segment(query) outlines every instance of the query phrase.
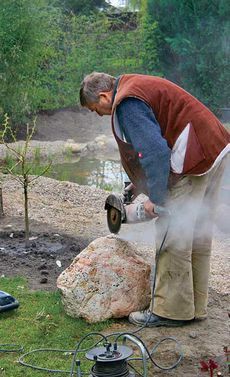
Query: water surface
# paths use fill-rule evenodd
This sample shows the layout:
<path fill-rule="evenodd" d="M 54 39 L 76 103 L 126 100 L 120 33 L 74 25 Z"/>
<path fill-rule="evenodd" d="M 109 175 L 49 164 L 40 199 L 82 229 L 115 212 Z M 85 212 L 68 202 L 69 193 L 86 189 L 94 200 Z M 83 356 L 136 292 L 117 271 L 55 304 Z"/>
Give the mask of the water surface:
<path fill-rule="evenodd" d="M 123 187 L 123 182 L 125 178 L 125 174 L 120 162 L 112 160 L 101 160 L 93 158 L 83 157 L 78 159 L 78 160 L 56 164 L 53 163 L 52 167 L 46 175 L 61 181 L 69 181 L 84 185 L 93 186 L 91 187 L 99 188 L 116 191 L 121 191 Z"/>

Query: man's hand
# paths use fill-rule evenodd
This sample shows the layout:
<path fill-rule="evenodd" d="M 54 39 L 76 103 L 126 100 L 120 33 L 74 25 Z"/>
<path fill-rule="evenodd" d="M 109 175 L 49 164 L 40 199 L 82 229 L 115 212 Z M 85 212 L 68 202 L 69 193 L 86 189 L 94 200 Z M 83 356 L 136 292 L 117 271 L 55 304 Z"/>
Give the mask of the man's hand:
<path fill-rule="evenodd" d="M 154 218 L 159 216 L 154 212 L 154 203 L 152 203 L 150 199 L 148 199 L 144 202 L 144 206 L 145 212 L 146 212 L 148 216 Z"/>

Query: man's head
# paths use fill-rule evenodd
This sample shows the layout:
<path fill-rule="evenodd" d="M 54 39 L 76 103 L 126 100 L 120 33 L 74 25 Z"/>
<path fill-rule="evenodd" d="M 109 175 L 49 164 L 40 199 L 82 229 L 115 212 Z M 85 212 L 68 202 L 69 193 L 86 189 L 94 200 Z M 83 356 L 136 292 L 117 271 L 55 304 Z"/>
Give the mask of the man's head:
<path fill-rule="evenodd" d="M 96 111 L 100 116 L 107 115 L 111 115 L 112 105 L 112 98 L 114 85 L 115 81 L 115 77 L 109 75 L 104 73 L 93 72 L 85 77 L 81 84 L 80 93 L 80 102 L 82 106 L 87 108 L 92 111 Z"/>

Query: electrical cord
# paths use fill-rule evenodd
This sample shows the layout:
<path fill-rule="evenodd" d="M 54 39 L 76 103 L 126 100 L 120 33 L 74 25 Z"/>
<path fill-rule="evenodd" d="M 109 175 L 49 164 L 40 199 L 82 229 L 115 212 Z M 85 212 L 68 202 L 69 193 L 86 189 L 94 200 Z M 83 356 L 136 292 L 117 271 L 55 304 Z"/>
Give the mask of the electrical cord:
<path fill-rule="evenodd" d="M 153 348 L 151 352 L 149 352 L 143 341 L 138 337 L 135 334 L 146 328 L 150 320 L 152 312 L 153 312 L 154 300 L 154 296 L 156 283 L 156 279 L 158 267 L 159 258 L 166 240 L 168 233 L 170 225 L 171 219 L 171 214 L 172 213 L 168 212 L 168 218 L 165 233 L 159 248 L 156 252 L 155 262 L 155 268 L 152 289 L 152 296 L 151 305 L 148 318 L 144 324 L 136 330 L 131 332 L 130 335 L 134 336 L 135 337 L 142 343 L 145 348 L 148 355 L 148 357 L 155 366 L 162 370 L 170 370 L 174 369 L 179 365 L 183 358 L 183 352 L 180 344 L 175 337 L 165 337 L 158 341 L 154 347 Z M 170 340 L 175 342 L 178 348 L 179 347 L 180 348 L 179 353 L 179 357 L 177 361 L 172 365 L 168 367 L 165 367 L 153 360 L 152 355 L 163 342 L 168 341 L 166 340 Z M 142 360 L 139 358 L 133 358 L 129 360 Z"/>
<path fill-rule="evenodd" d="M 19 357 L 19 363 L 25 367 L 29 367 L 33 369 L 51 373 L 63 373 L 68 374 L 73 377 L 75 372 L 74 371 L 76 363 L 77 354 L 81 352 L 85 352 L 97 346 L 103 339 L 107 344 L 108 338 L 115 335 L 115 333 L 105 336 L 100 333 L 92 332 L 83 337 L 77 344 L 76 350 L 70 350 L 48 349 L 37 349 L 24 354 Z M 132 333 L 134 332 L 127 333 L 118 333 L 115 342 L 117 342 L 120 337 L 128 335 L 134 336 L 142 344 L 145 349 L 148 356 L 147 360 L 151 361 L 153 365 L 162 370 L 168 371 L 173 369 L 177 367 L 183 358 L 183 354 L 179 342 L 175 338 L 171 337 L 166 337 L 158 341 L 150 353 L 148 349 L 143 341 L 137 336 Z M 73 354 L 71 369 L 70 371 L 54 369 L 45 368 L 26 363 L 23 359 L 27 356 L 39 352 L 57 352 L 68 353 Z M 152 354 L 156 352 L 157 348 L 164 342 L 168 340 L 171 340 L 175 342 L 178 347 L 180 347 L 179 354 L 179 358 L 174 364 L 167 367 L 163 366 L 158 363 L 153 359 Z M 96 335 L 101 337 L 102 339 L 95 343 L 94 345 L 84 349 L 80 349 L 80 345 L 82 344 L 84 340 L 88 338 Z M 129 361 L 142 360 L 142 358 L 131 358 L 127 360 Z M 87 375 L 87 373 L 81 372 L 80 376 Z M 135 368 L 132 366 L 133 370 Z M 140 376 L 142 375 L 138 372 Z"/>
<path fill-rule="evenodd" d="M 166 230 L 163 237 L 162 241 L 158 250 L 156 250 L 155 264 L 154 279 L 153 277 L 152 295 L 151 306 L 149 311 L 149 315 L 146 321 L 142 326 L 131 332 L 130 333 L 129 335 L 135 336 L 142 343 L 146 350 L 149 357 L 148 357 L 155 366 L 162 370 L 171 370 L 177 367 L 180 363 L 183 358 L 183 352 L 179 343 L 176 338 L 172 337 L 165 337 L 158 341 L 154 347 L 153 348 L 151 352 L 150 353 L 141 339 L 134 335 L 146 328 L 150 320 L 153 311 L 154 299 L 154 295 L 156 283 L 156 279 L 158 267 L 159 258 L 166 240 L 168 233 L 170 225 L 171 219 L 171 214 L 168 210 Z M 180 347 L 179 356 L 178 360 L 172 365 L 168 367 L 161 366 L 160 364 L 153 360 L 151 356 L 163 342 L 164 342 L 168 340 L 173 341 L 176 343 L 177 347 Z M 120 336 L 120 333 L 114 333 L 106 336 L 109 337 L 116 335 Z M 137 359 L 131 359 L 134 360 L 139 360 Z"/>
<path fill-rule="evenodd" d="M 102 334 L 97 332 L 93 332 L 84 336 L 77 344 L 77 345 L 76 349 L 72 350 L 65 350 L 48 348 L 46 349 L 36 349 L 24 354 L 23 355 L 19 357 L 19 363 L 22 365 L 33 369 L 51 373 L 63 373 L 67 374 L 72 373 L 71 375 L 73 374 L 72 370 L 73 371 L 75 366 L 77 353 L 84 352 L 85 352 L 95 347 L 102 341 L 102 339 L 107 343 L 107 338 Z M 73 355 L 72 363 L 71 366 L 71 370 L 62 370 L 45 368 L 26 363 L 23 359 L 27 356 L 39 352 L 53 352 L 68 353 Z M 92 337 L 95 336 L 99 336 L 102 338 L 92 346 L 90 348 L 78 350 L 80 346 L 86 338 Z M 85 375 L 86 373 L 81 372 L 81 375 Z"/>
<path fill-rule="evenodd" d="M 146 328 L 150 320 L 152 312 L 153 312 L 154 300 L 154 295 L 155 291 L 156 281 L 158 266 L 159 258 L 166 240 L 168 233 L 171 220 L 171 215 L 170 211 L 168 211 L 167 220 L 166 230 L 163 238 L 159 248 L 160 249 L 156 250 L 155 263 L 155 268 L 153 282 L 152 289 L 152 293 L 151 306 L 149 310 L 149 315 L 146 321 L 143 325 L 132 332 L 132 334 L 135 334 Z M 164 217 L 166 217 L 165 214 Z"/>
<path fill-rule="evenodd" d="M 37 370 L 52 373 L 62 373 L 69 374 L 69 370 L 65 370 L 53 369 L 45 368 L 41 367 L 26 363 L 23 359 L 27 356 L 35 353 L 42 352 L 53 352 L 68 353 L 72 354 L 76 351 L 72 350 L 68 350 L 52 349 L 46 348 L 44 349 L 36 349 L 26 353 L 19 357 L 19 363 L 23 366 L 31 368 L 34 370 Z"/>
<path fill-rule="evenodd" d="M 21 352 L 25 349 L 21 346 L 16 344 L 0 344 L 0 353 L 16 353 Z M 16 347 L 14 348 L 9 348 L 11 347 Z M 3 347 L 7 347 L 8 348 L 3 348 Z"/>
<path fill-rule="evenodd" d="M 173 337 L 165 337 L 157 342 L 155 346 L 153 348 L 151 352 L 148 349 L 142 339 L 131 332 L 129 333 L 122 333 L 116 337 L 115 342 L 117 342 L 119 338 L 119 337 L 123 336 L 124 338 L 126 335 L 130 335 L 134 337 L 142 344 L 145 349 L 148 356 L 148 358 L 152 363 L 153 365 L 162 370 L 168 371 L 174 369 L 178 366 L 181 361 L 183 357 L 183 353 L 180 345 L 178 341 Z M 175 342 L 178 347 L 180 347 L 179 357 L 177 361 L 173 364 L 167 367 L 165 367 L 156 362 L 152 357 L 152 355 L 163 342 L 168 341 L 166 340 L 171 340 Z M 132 358 L 128 360 L 130 361 L 133 360 L 141 360 L 141 358 Z"/>
<path fill-rule="evenodd" d="M 156 279 L 158 267 L 159 258 L 166 240 L 168 233 L 171 220 L 171 214 L 169 210 L 167 215 L 168 221 L 167 220 L 166 230 L 163 237 L 162 241 L 158 250 L 156 250 L 155 263 L 155 269 L 154 273 L 152 289 L 152 293 L 151 306 L 149 310 L 149 315 L 145 323 L 141 326 L 136 329 L 137 330 L 132 331 L 132 334 L 135 334 L 141 331 L 145 328 L 146 328 L 150 320 L 152 312 L 153 312 L 154 300 L 154 296 L 156 283 Z M 108 336 L 119 335 L 119 333 L 112 333 L 114 334 L 106 335 Z M 166 215 L 163 216 L 166 217 Z"/>
<path fill-rule="evenodd" d="M 107 337 L 106 337 L 103 335 L 99 333 L 90 333 L 86 335 L 78 342 L 77 347 L 75 350 L 72 362 L 70 373 L 70 377 L 74 376 L 73 375 L 76 362 L 77 353 L 80 352 L 78 351 L 80 346 L 86 338 L 87 338 L 93 335 L 97 335 L 101 336 L 107 343 Z M 101 342 L 96 343 L 98 344 Z M 90 349 L 92 348 L 91 346 Z"/>
<path fill-rule="evenodd" d="M 144 377 L 143 376 L 132 364 L 128 363 L 129 367 L 133 369 L 135 373 L 137 373 L 140 377 Z"/>
<path fill-rule="evenodd" d="M 91 349 L 97 346 L 103 339 L 105 343 L 108 343 L 108 338 L 116 336 L 115 342 L 117 342 L 119 338 L 126 335 L 130 335 L 136 338 L 143 346 L 148 356 L 147 360 L 151 360 L 152 364 L 161 370 L 168 371 L 173 369 L 177 367 L 183 358 L 183 354 L 180 343 L 173 337 L 165 337 L 157 342 L 150 353 L 148 349 L 143 341 L 135 334 L 146 328 L 150 319 L 153 310 L 154 296 L 156 282 L 156 278 L 159 258 L 166 240 L 168 233 L 170 222 L 170 216 L 169 214 L 166 230 L 163 239 L 159 248 L 156 253 L 155 261 L 156 259 L 155 267 L 152 290 L 152 299 L 150 311 L 149 316 L 145 324 L 136 330 L 129 333 L 125 332 L 121 333 L 113 333 L 106 335 L 96 332 L 89 333 L 82 338 L 77 344 L 76 348 L 73 350 L 47 349 L 36 349 L 32 351 L 26 353 L 19 357 L 19 363 L 25 367 L 29 367 L 33 369 L 51 373 L 61 373 L 70 374 L 70 377 L 73 377 L 74 373 L 75 366 L 77 361 L 77 354 L 81 352 L 86 352 Z M 24 360 L 25 357 L 34 353 L 38 353 L 39 352 L 57 352 L 68 353 L 73 355 L 70 371 L 65 370 L 53 369 L 45 368 L 26 363 Z M 174 341 L 179 349 L 179 357 L 177 361 L 173 364 L 167 367 L 161 365 L 154 360 L 152 356 L 160 345 L 167 340 Z M 84 349 L 80 349 L 81 344 L 88 338 L 94 336 L 99 336 L 101 339 L 92 346 Z M 0 347 L 8 347 L 12 346 L 18 348 L 5 350 L 0 348 L 0 352 L 23 352 L 23 347 L 13 344 L 2 344 Z M 132 369 L 142 377 L 142 375 L 129 363 L 128 363 Z M 131 358 L 127 360 L 129 361 L 142 360 L 142 358 Z M 85 375 L 88 373 L 80 372 L 79 376 Z"/>

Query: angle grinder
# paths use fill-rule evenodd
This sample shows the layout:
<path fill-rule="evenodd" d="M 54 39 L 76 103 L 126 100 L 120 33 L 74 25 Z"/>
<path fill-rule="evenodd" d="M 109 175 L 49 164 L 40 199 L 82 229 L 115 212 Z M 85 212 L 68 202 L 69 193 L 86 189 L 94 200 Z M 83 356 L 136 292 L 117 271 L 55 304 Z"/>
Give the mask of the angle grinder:
<path fill-rule="evenodd" d="M 132 202 L 133 194 L 132 196 L 132 191 L 127 189 L 128 185 L 129 184 L 125 183 L 125 188 L 122 194 L 113 193 L 109 195 L 106 199 L 105 204 L 105 210 L 107 210 L 107 222 L 110 232 L 116 234 L 119 232 L 122 223 L 133 224 L 152 220 L 152 217 L 147 214 L 144 208 L 144 203 L 139 202 L 135 203 Z M 154 213 L 158 216 L 164 216 L 169 214 L 168 210 L 161 206 L 154 205 Z"/>

